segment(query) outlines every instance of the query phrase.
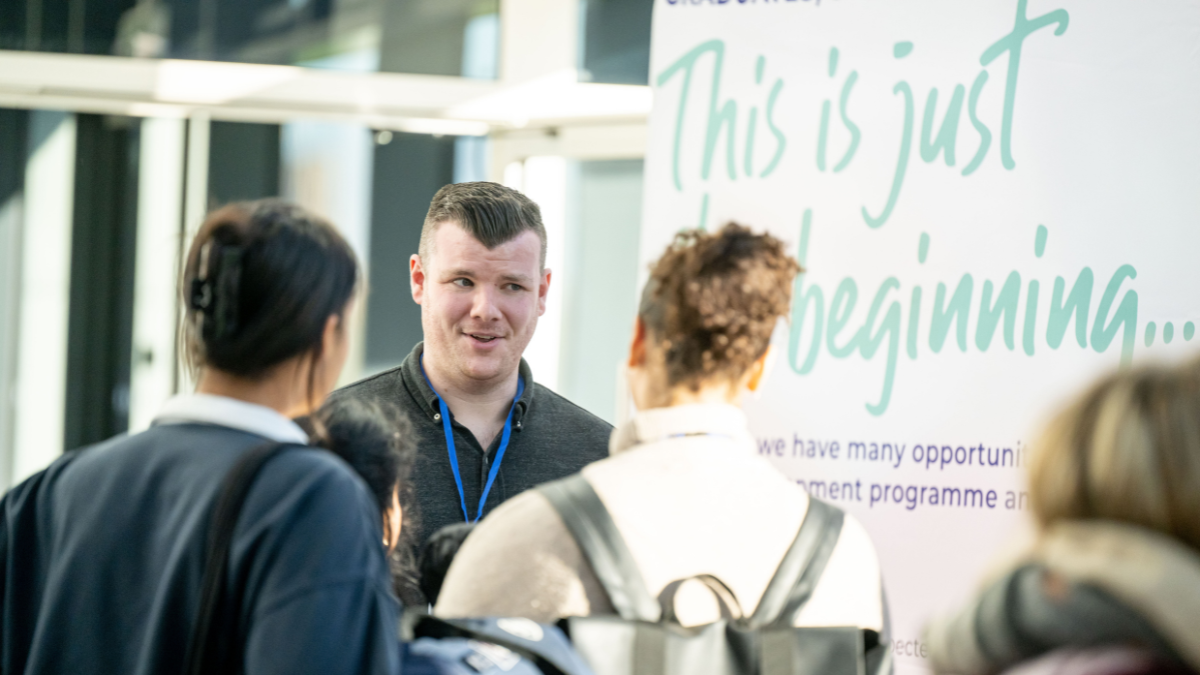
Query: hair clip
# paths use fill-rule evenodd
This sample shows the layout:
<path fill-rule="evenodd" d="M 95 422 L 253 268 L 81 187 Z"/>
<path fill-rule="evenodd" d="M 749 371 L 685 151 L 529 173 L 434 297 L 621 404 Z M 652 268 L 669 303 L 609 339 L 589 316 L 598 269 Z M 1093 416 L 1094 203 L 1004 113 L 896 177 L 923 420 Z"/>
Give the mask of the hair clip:
<path fill-rule="evenodd" d="M 189 300 L 189 304 L 192 309 L 207 313 L 211 311 L 213 300 L 213 290 L 211 281 L 204 279 L 192 279 Z"/>

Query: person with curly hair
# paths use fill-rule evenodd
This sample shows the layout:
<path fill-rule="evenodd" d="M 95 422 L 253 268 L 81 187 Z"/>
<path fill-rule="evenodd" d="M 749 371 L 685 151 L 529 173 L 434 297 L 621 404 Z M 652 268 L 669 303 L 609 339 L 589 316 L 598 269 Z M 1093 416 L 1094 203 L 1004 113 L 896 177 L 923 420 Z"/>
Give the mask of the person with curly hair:
<path fill-rule="evenodd" d="M 654 265 L 641 299 L 628 360 L 628 379 L 637 414 L 612 433 L 609 457 L 584 467 L 581 474 L 606 507 L 642 575 L 647 591 L 656 598 L 674 581 L 709 574 L 725 583 L 746 615 L 753 613 L 807 514 L 811 498 L 758 454 L 741 403 L 749 393 L 759 391 L 767 374 L 772 332 L 789 310 L 794 278 L 801 268 L 776 238 L 731 222 L 717 232 L 681 232 Z M 498 508 L 466 539 L 447 576 L 434 612 L 444 617 L 510 615 L 546 622 L 563 617 L 615 614 L 612 602 L 554 507 L 542 493 L 530 490 Z M 886 634 L 886 611 L 875 550 L 862 525 L 847 515 L 825 570 L 795 624 L 799 626 L 856 626 Z M 720 617 L 717 601 L 700 584 L 683 584 L 675 597 L 676 616 L 683 625 L 708 624 Z"/>

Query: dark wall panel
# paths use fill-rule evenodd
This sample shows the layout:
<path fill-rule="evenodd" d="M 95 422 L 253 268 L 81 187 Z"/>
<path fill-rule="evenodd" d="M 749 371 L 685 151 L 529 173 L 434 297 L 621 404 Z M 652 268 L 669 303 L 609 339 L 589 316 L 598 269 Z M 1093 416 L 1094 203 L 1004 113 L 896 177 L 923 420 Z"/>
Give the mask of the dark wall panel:
<path fill-rule="evenodd" d="M 138 126 L 135 119 L 82 114 L 77 117 L 76 163 L 72 239 L 65 430 L 65 447 L 69 449 L 100 441 L 127 430 L 137 217 L 137 188 Z"/>
<path fill-rule="evenodd" d="M 26 2 L 13 0 L 0 1 L 0 49 L 11 50 L 25 49 L 27 28 L 26 9 Z"/>
<path fill-rule="evenodd" d="M 440 0 L 434 3 L 423 0 L 393 0 L 385 4 L 380 61 L 380 71 L 453 76 L 462 75 L 465 28 L 471 17 L 481 10 L 494 10 L 495 0 Z"/>
<path fill-rule="evenodd" d="M 15 422 L 15 389 L 12 385 L 16 378 L 21 266 L 21 243 L 22 235 L 20 206 L 24 183 L 29 127 L 29 112 L 22 110 L 0 109 L 0 488 L 10 484 L 13 465 L 10 451 Z"/>
<path fill-rule="evenodd" d="M 32 15 L 34 30 L 27 38 L 32 44 L 27 44 L 26 49 L 53 52 L 69 52 L 68 33 L 70 14 L 70 0 L 39 0 L 36 4 L 30 0 L 27 0 L 27 12 Z"/>
<path fill-rule="evenodd" d="M 26 163 L 28 124 L 28 112 L 23 110 L 0 109 L 0 205 L 6 203 L 8 199 L 22 190 Z"/>
<path fill-rule="evenodd" d="M 397 133 L 389 144 L 376 146 L 373 181 L 370 259 L 370 293 L 367 303 L 366 368 L 370 371 L 377 371 L 400 363 L 422 336 L 420 307 L 412 301 L 409 283 L 408 262 L 411 255 L 417 252 L 423 220 L 435 191 L 453 180 L 454 138 Z"/>
<path fill-rule="evenodd" d="M 83 24 L 81 28 L 71 27 L 71 33 L 82 39 L 82 45 L 72 45 L 73 50 L 80 50 L 84 53 L 100 55 L 112 54 L 119 24 L 123 15 L 136 4 L 136 0 L 86 0 L 83 5 Z"/>
<path fill-rule="evenodd" d="M 208 188 L 210 209 L 229 202 L 278 196 L 280 188 L 280 140 L 281 129 L 279 125 L 230 122 L 212 122 L 210 129 L 210 146 Z"/>
<path fill-rule="evenodd" d="M 583 60 L 583 69 L 591 81 L 605 83 L 648 85 L 650 51 L 652 0 L 586 0 Z"/>

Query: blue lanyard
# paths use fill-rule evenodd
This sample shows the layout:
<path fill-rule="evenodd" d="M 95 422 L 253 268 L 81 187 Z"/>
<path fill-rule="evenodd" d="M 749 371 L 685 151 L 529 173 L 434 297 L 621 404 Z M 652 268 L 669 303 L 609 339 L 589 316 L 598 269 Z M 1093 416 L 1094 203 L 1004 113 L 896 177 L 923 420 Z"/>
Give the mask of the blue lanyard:
<path fill-rule="evenodd" d="M 518 378 L 518 388 L 504 426 L 500 444 L 478 504 L 476 519 L 472 520 L 468 515 L 463 484 L 458 463 L 450 413 L 446 403 L 433 387 L 424 371 L 422 354 L 421 361 L 421 370 L 427 384 L 437 397 L 446 441 L 450 464 L 460 499 L 460 504 L 466 522 L 478 522 L 482 515 L 485 503 L 496 478 L 503 458 L 510 441 L 513 417 L 517 403 L 523 394 L 524 386 L 523 378 Z"/>

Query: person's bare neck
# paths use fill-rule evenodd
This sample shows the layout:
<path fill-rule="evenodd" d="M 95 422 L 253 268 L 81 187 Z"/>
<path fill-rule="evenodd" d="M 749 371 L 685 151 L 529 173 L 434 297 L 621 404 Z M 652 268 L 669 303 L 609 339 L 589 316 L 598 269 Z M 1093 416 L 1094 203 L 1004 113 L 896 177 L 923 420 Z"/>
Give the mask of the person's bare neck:
<path fill-rule="evenodd" d="M 471 431 L 485 451 L 502 429 L 517 391 L 519 372 L 516 368 L 510 373 L 488 380 L 478 380 L 454 373 L 443 367 L 438 359 L 427 351 L 423 358 L 423 367 L 432 387 L 445 402 L 456 420 Z"/>
<path fill-rule="evenodd" d="M 643 395 L 645 409 L 673 407 L 689 405 L 729 405 L 741 407 L 743 400 L 744 393 L 724 382 L 710 384 L 706 384 L 694 389 L 687 385 L 677 387 L 656 389 Z"/>
<path fill-rule="evenodd" d="M 256 381 L 217 370 L 207 370 L 202 373 L 196 388 L 196 393 L 223 396 L 270 408 L 290 418 L 309 413 L 306 391 L 298 384 L 305 381 L 304 374 L 287 368 L 277 368 L 269 375 Z"/>
<path fill-rule="evenodd" d="M 632 396 L 638 409 L 643 410 L 690 405 L 707 405 L 722 404 L 740 407 L 747 392 L 749 376 L 745 374 L 735 382 L 722 378 L 717 378 L 693 384 L 667 385 L 669 379 L 665 364 L 660 353 L 654 353 L 647 359 L 649 365 L 630 369 L 629 376 Z"/>

